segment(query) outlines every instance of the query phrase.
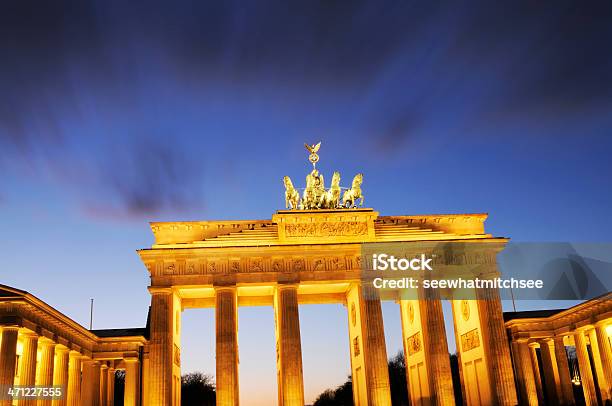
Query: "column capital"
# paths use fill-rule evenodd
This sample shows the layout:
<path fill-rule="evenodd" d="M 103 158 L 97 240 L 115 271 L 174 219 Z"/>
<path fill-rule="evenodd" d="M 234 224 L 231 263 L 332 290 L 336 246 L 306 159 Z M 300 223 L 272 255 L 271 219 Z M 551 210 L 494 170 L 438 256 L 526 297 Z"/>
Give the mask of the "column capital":
<path fill-rule="evenodd" d="M 275 286 L 278 290 L 291 289 L 297 289 L 299 285 L 298 283 L 279 283 Z"/>
<path fill-rule="evenodd" d="M 57 344 L 57 345 L 55 349 L 56 353 L 60 353 L 69 352 L 70 350 L 69 348 L 61 344 Z"/>
<path fill-rule="evenodd" d="M 52 346 L 54 347 L 58 345 L 56 342 L 49 338 L 45 336 L 40 336 L 39 339 L 39 344 L 46 347 L 48 346 Z"/>
<path fill-rule="evenodd" d="M 124 362 L 129 363 L 136 363 L 140 361 L 140 359 L 138 357 L 134 356 L 135 357 L 130 356 L 128 357 L 124 357 Z"/>
<path fill-rule="evenodd" d="M 556 342 L 560 342 L 559 341 L 564 344 L 564 339 L 567 334 L 564 334 L 560 335 L 556 335 L 552 337 L 552 340 Z"/>
<path fill-rule="evenodd" d="M 27 330 L 23 329 L 19 331 L 19 336 L 23 337 L 32 338 L 38 338 L 39 336 L 37 333 L 30 330 Z"/>
<path fill-rule="evenodd" d="M 147 289 L 152 295 L 157 294 L 166 294 L 168 295 L 173 293 L 173 289 L 170 287 L 161 287 L 149 286 Z"/>
<path fill-rule="evenodd" d="M 71 350 L 70 349 L 69 354 L 70 358 L 77 358 L 82 359 L 84 357 L 79 351 Z"/>
<path fill-rule="evenodd" d="M 529 341 L 528 344 L 529 347 L 532 348 L 539 348 L 540 344 L 538 341 Z"/>
<path fill-rule="evenodd" d="M 594 326 L 590 324 L 588 324 L 586 325 L 578 326 L 572 331 L 568 334 L 574 335 L 581 334 L 585 334 L 590 330 L 594 328 Z"/>
<path fill-rule="evenodd" d="M 594 326 L 597 327 L 604 327 L 608 325 L 612 324 L 612 319 L 603 319 L 594 323 Z"/>
<path fill-rule="evenodd" d="M 517 332 L 512 334 L 512 341 L 522 344 L 528 344 L 530 339 L 529 333 L 519 332 Z"/>
<path fill-rule="evenodd" d="M 99 365 L 100 363 L 99 361 L 88 357 L 84 357 L 82 360 L 83 363 L 86 364 Z"/>
<path fill-rule="evenodd" d="M 15 324 L 16 325 L 10 324 L 12 325 L 0 325 L 0 331 L 6 331 L 4 330 L 11 331 L 16 330 L 17 332 L 20 328 L 20 326 Z"/>
<path fill-rule="evenodd" d="M 233 292 L 237 290 L 237 287 L 234 285 L 217 285 L 219 286 L 214 286 L 215 293 L 225 291 L 229 291 Z"/>

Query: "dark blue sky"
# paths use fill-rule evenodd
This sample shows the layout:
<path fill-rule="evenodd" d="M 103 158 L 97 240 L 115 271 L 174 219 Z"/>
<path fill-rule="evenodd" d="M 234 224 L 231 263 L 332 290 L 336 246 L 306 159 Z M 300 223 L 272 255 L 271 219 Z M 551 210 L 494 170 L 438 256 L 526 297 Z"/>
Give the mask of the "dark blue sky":
<path fill-rule="evenodd" d="M 97 297 L 99 327 L 143 325 L 148 299 L 146 273 L 133 251 L 153 242 L 146 221 L 227 218 L 267 218 L 283 205 L 282 176 L 289 175 L 301 187 L 308 168 L 303 142 L 323 141 L 320 166 L 328 180 L 333 170 L 341 171 L 346 186 L 356 172 L 363 172 L 366 203 L 384 214 L 489 212 L 488 231 L 520 241 L 609 241 L 612 161 L 612 4 L 608 1 L 578 2 L 467 2 L 463 3 L 310 1 L 304 2 L 123 2 L 4 1 L 0 6 L 0 212 L 3 265 L 0 281 L 31 291 L 86 324 L 88 297 Z M 65 287 L 77 285 L 80 291 L 68 295 Z"/>

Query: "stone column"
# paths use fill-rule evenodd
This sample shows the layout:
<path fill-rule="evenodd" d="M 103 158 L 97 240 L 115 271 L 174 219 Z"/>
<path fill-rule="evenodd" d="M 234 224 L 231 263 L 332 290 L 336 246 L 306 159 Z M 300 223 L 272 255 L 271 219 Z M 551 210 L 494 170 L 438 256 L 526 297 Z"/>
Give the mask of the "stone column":
<path fill-rule="evenodd" d="M 606 330 L 607 326 L 606 324 L 607 320 L 600 322 L 596 324 L 595 328 L 601 361 L 604 373 L 606 377 L 606 381 L 608 385 L 608 397 L 612 399 L 612 350 L 610 340 L 608 334 Z"/>
<path fill-rule="evenodd" d="M 148 404 L 156 406 L 169 406 L 173 405 L 173 361 L 174 345 L 173 324 L 174 296 L 171 288 L 149 288 L 152 297 L 151 302 L 150 344 L 149 379 L 149 395 Z"/>
<path fill-rule="evenodd" d="M 421 322 L 421 326 L 423 334 L 423 348 L 425 352 L 426 366 L 429 377 L 429 381 L 430 393 L 432 397 L 432 404 L 437 405 L 454 405 L 455 403 L 448 347 L 447 343 L 442 306 L 437 289 L 421 290 L 419 303 Z"/>
<path fill-rule="evenodd" d="M 140 402 L 139 395 L 140 378 L 139 380 L 140 362 L 137 357 L 130 357 L 125 359 L 125 378 L 124 401 L 124 406 L 139 406 Z M 171 397 L 167 402 L 172 402 Z"/>
<path fill-rule="evenodd" d="M 360 287 L 360 303 L 359 303 L 364 356 L 368 405 L 373 406 L 384 406 L 391 405 L 390 388 L 387 357 L 381 304 L 377 289 L 367 283 Z"/>
<path fill-rule="evenodd" d="M 14 384 L 16 368 L 16 352 L 18 337 L 18 326 L 6 326 L 0 328 L 0 387 L 4 387 L 8 388 Z M 12 401 L 7 399 L 5 400 L 0 400 L 0 406 L 11 406 Z"/>
<path fill-rule="evenodd" d="M 596 331 L 595 329 L 592 329 L 587 332 L 590 341 L 594 367 L 596 373 L 598 385 L 598 389 L 600 393 L 601 398 L 604 403 L 608 400 L 612 400 L 610 397 L 610 385 L 609 385 L 602 361 L 600 347 Z"/>
<path fill-rule="evenodd" d="M 81 398 L 83 406 L 99 406 L 100 396 L 99 397 L 100 389 L 100 365 L 98 361 L 88 359 L 82 362 L 82 377 Z"/>
<path fill-rule="evenodd" d="M 66 406 L 67 402 L 67 396 L 65 395 L 68 388 L 69 362 L 69 349 L 64 346 L 57 346 L 55 352 L 55 360 L 53 378 L 53 386 L 57 386 L 61 387 L 63 396 L 57 399 L 53 399 L 52 404 L 54 406 Z"/>
<path fill-rule="evenodd" d="M 19 362 L 19 385 L 28 386 L 34 386 L 36 381 L 36 370 L 38 341 L 38 335 L 31 333 L 25 333 L 21 335 L 23 347 L 21 358 Z M 23 405 L 33 406 L 37 403 L 36 398 L 23 398 L 16 401 L 19 406 Z"/>
<path fill-rule="evenodd" d="M 533 406 L 538 406 L 538 399 L 534 375 L 528 343 L 524 340 L 517 340 L 517 356 L 518 354 L 517 365 L 520 368 L 519 381 L 521 388 L 522 399 L 521 400 L 521 404 Z"/>
<path fill-rule="evenodd" d="M 563 398 L 560 396 L 562 391 L 559 377 L 559 373 L 556 366 L 557 364 L 555 355 L 554 342 L 550 339 L 546 339 L 541 341 L 540 340 L 540 345 L 544 378 L 546 386 L 546 392 L 548 403 L 555 404 L 563 404 Z"/>
<path fill-rule="evenodd" d="M 36 384 L 40 386 L 49 387 L 53 386 L 53 380 L 55 357 L 55 350 L 56 344 L 52 341 L 42 337 L 39 341 L 40 354 L 40 361 L 37 368 Z M 39 399 L 37 403 L 40 406 L 51 406 L 53 400 L 49 399 Z"/>
<path fill-rule="evenodd" d="M 487 361 L 491 382 L 491 392 L 496 400 L 496 404 L 501 406 L 509 405 L 513 406 L 517 404 L 517 398 L 509 346 L 504 323 L 500 297 L 497 289 L 484 288 L 475 290 L 478 303 L 479 314 L 481 318 L 480 324 L 484 338 L 483 343 L 487 357 Z"/>
<path fill-rule="evenodd" d="M 543 405 L 544 403 L 543 389 L 540 371 L 537 353 L 538 344 L 534 342 L 528 344 L 532 366 L 535 381 L 537 397 L 538 399 L 538 403 Z"/>
<path fill-rule="evenodd" d="M 108 406 L 114 406 L 114 402 L 115 374 L 115 368 L 111 367 L 109 367 L 107 373 L 108 373 L 107 380 L 107 402 Z"/>
<path fill-rule="evenodd" d="M 303 373 L 298 301 L 296 285 L 279 285 L 275 293 L 274 301 L 278 362 L 278 374 L 279 406 L 304 406 L 304 398 Z"/>
<path fill-rule="evenodd" d="M 563 336 L 555 336 L 553 339 L 554 343 L 554 347 L 556 364 L 559 376 L 560 391 L 558 393 L 560 404 L 565 405 L 571 405 L 575 404 L 575 400 L 573 392 L 573 388 L 571 380 L 571 376 L 569 368 L 567 354 L 565 349 L 564 338 Z"/>
<path fill-rule="evenodd" d="M 66 394 L 67 406 L 81 406 L 81 369 L 82 357 L 80 353 L 76 351 L 70 351 L 69 356 L 69 361 L 68 384 Z"/>
<path fill-rule="evenodd" d="M 220 287 L 216 289 L 216 402 L 217 406 L 239 406 L 238 356 L 237 317 L 237 293 L 235 287 Z"/>
<path fill-rule="evenodd" d="M 594 382 L 586 342 L 586 338 L 583 331 L 577 330 L 574 334 L 574 338 L 576 346 L 576 352 L 578 360 L 581 380 L 584 393 L 585 401 L 586 406 L 597 406 L 598 402 L 595 390 Z"/>
<path fill-rule="evenodd" d="M 104 363 L 100 365 L 100 390 L 99 394 L 100 400 L 100 406 L 107 406 L 107 395 L 108 373 L 108 365 Z"/>

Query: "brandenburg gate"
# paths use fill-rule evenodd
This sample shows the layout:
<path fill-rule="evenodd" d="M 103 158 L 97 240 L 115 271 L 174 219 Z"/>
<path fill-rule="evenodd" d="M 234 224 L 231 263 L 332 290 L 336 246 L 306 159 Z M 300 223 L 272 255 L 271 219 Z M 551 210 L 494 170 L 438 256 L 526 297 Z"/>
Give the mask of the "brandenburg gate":
<path fill-rule="evenodd" d="M 274 308 L 277 357 L 278 401 L 280 406 L 304 406 L 304 397 L 299 306 L 304 304 L 339 303 L 346 305 L 354 405 L 391 405 L 390 390 L 381 301 L 372 284 L 363 281 L 363 268 L 367 269 L 370 260 L 363 257 L 362 244 L 398 242 L 421 249 L 445 241 L 459 241 L 466 245 L 478 243 L 479 253 L 472 255 L 468 252 L 449 260 L 449 266 L 464 261 L 478 264 L 490 273 L 496 274 L 495 254 L 504 247 L 506 239 L 494 237 L 484 231 L 485 214 L 402 216 L 381 216 L 374 209 L 362 208 L 361 173 L 354 177 L 351 188 L 341 191 L 339 173 L 334 173 L 329 191 L 324 188 L 323 175 L 315 168 L 319 145 L 307 145 L 313 167 L 306 179 L 306 188 L 300 195 L 288 177 L 284 178 L 286 210 L 275 212 L 270 220 L 232 221 L 155 222 L 150 225 L 155 239 L 153 247 L 137 251 L 151 276 L 150 338 L 144 359 L 143 398 L 148 405 L 180 405 L 181 371 L 181 312 L 188 308 L 214 308 L 216 320 L 216 386 L 217 406 L 239 405 L 239 386 L 238 311 L 241 306 L 270 306 Z M 469 405 L 515 405 L 517 401 L 514 376 L 498 290 L 481 289 L 472 300 L 454 300 L 452 305 L 464 397 Z M 448 349 L 441 301 L 433 297 L 419 297 L 412 299 L 397 298 L 401 311 L 409 390 L 413 404 L 453 405 L 454 399 Z"/>
<path fill-rule="evenodd" d="M 318 303 L 342 303 L 346 308 L 354 405 L 361 406 L 390 406 L 391 400 L 381 300 L 391 300 L 399 304 L 409 397 L 412 405 L 453 405 L 458 389 L 465 405 L 574 404 L 573 386 L 582 385 L 585 404 L 594 406 L 612 400 L 612 302 L 610 293 L 566 310 L 508 313 L 505 324 L 498 289 L 486 287 L 463 292 L 424 288 L 406 290 L 376 289 L 373 252 L 390 248 L 412 258 L 427 255 L 440 275 L 469 275 L 491 280 L 498 277 L 497 254 L 504 249 L 508 239 L 494 237 L 484 230 L 485 214 L 382 216 L 373 209 L 363 208 L 362 175 L 357 173 L 350 188 L 341 188 L 339 172 L 334 173 L 328 190 L 316 166 L 320 144 L 307 146 L 313 167 L 300 194 L 289 177 L 284 177 L 286 210 L 278 211 L 268 220 L 157 222 L 151 224 L 155 244 L 138 252 L 150 275 L 151 304 L 146 328 L 89 330 L 26 291 L 0 284 L 0 405 L 111 406 L 115 403 L 115 371 L 124 370 L 124 404 L 131 406 L 177 406 L 181 404 L 181 313 L 186 308 L 215 308 L 216 325 L 216 401 L 219 406 L 239 405 L 238 313 L 240 306 L 272 306 L 274 310 L 279 406 L 304 406 L 304 396 L 299 305 Z M 460 389 L 453 387 L 446 334 L 454 334 L 457 350 Z M 451 300 L 454 332 L 446 332 L 441 300 Z M 23 397 L 24 391 L 38 388 L 61 395 L 42 398 Z M 566 347 L 574 345 L 578 363 L 571 376 Z"/>

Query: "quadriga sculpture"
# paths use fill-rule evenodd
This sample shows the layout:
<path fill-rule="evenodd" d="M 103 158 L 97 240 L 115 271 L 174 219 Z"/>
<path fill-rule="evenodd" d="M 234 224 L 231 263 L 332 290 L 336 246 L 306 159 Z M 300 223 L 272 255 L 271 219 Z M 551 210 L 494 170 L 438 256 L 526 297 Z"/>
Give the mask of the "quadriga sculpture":
<path fill-rule="evenodd" d="M 299 193 L 294 187 L 291 180 L 289 176 L 286 176 L 283 178 L 285 187 L 285 198 L 286 208 L 291 210 L 296 209 L 299 207 L 300 200 Z"/>
<path fill-rule="evenodd" d="M 345 208 L 353 208 L 357 206 L 355 202 L 357 199 L 361 199 L 359 205 L 360 207 L 363 206 L 364 201 L 364 197 L 362 193 L 361 186 L 363 179 L 363 175 L 360 173 L 353 178 L 352 187 L 344 192 L 342 201 Z"/>

